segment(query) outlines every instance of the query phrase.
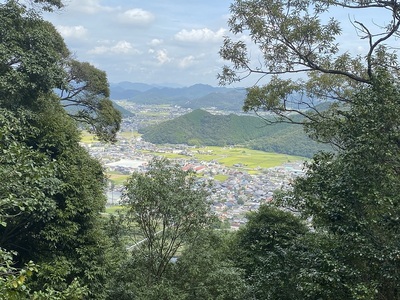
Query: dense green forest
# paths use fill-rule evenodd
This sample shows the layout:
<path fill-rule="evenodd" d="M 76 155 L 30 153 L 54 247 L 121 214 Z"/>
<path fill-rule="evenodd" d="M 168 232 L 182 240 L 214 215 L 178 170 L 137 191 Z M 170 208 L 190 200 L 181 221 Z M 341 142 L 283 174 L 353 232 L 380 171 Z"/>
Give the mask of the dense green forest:
<path fill-rule="evenodd" d="M 214 115 L 203 110 L 198 109 L 172 120 L 168 121 L 142 129 L 143 137 L 145 140 L 155 144 L 181 144 L 215 146 L 240 145 L 253 149 L 306 157 L 310 157 L 318 151 L 332 149 L 325 145 L 311 140 L 305 133 L 302 126 L 293 124 L 283 123 L 269 124 L 264 120 L 258 117 L 252 116 L 239 116 L 234 114 L 226 115 Z"/>
<path fill-rule="evenodd" d="M 238 40 L 226 37 L 220 52 L 222 58 L 230 62 L 219 75 L 221 83 L 233 83 L 251 75 L 273 75 L 268 83 L 253 86 L 247 90 L 244 110 L 268 111 L 282 120 L 300 123 L 313 140 L 330 144 L 336 150 L 319 152 L 307 163 L 305 176 L 295 179 L 290 189 L 277 191 L 272 202 L 249 214 L 247 223 L 237 231 L 225 231 L 210 210 L 207 200 L 210 183 L 166 159 L 156 158 L 149 162 L 146 173 L 132 173 L 125 186 L 121 213 L 104 215 L 106 178 L 101 164 L 80 146 L 79 124 L 85 123 L 103 142 L 115 142 L 122 116 L 111 104 L 106 73 L 87 63 L 75 60 L 54 26 L 42 19 L 41 12 L 56 10 L 64 6 L 60 0 L 40 0 L 23 2 L 8 0 L 0 3 L 0 275 L 0 300 L 49 299 L 193 300 L 292 299 L 361 299 L 400 300 L 400 75 L 397 55 L 382 43 L 398 35 L 400 24 L 398 1 L 316 1 L 235 0 L 231 6 L 230 31 Z M 339 6 L 352 12 L 362 9 L 390 12 L 389 20 L 382 27 L 355 21 L 358 36 L 367 41 L 365 57 L 340 52 L 337 38 L 343 33 L 333 14 Z M 244 137 L 243 127 L 253 129 L 247 134 L 257 140 L 256 120 L 231 115 L 218 120 L 203 111 L 195 111 L 191 123 L 213 122 L 233 129 L 226 132 L 233 138 Z M 309 99 L 328 99 L 328 108 L 322 111 L 302 99 L 302 93 Z M 299 108 L 309 104 L 310 111 L 296 110 L 305 118 L 300 122 L 292 118 L 296 100 Z M 246 46 L 247 41 L 259 47 L 263 55 L 256 58 Z M 299 80 L 280 78 L 280 74 L 307 72 Z M 251 33 L 244 41 L 240 40 L 245 31 Z M 67 108 L 74 105 L 79 108 L 72 113 Z"/>
<path fill-rule="evenodd" d="M 16 1 L 6 1 L 0 5 L 0 123 L 0 173 L 2 177 L 0 191 L 0 299 L 100 299 L 106 296 L 107 273 L 113 256 L 109 251 L 112 244 L 106 233 L 103 220 L 99 217 L 105 206 L 104 190 L 106 181 L 101 164 L 90 156 L 79 144 L 80 140 L 78 124 L 84 124 L 104 142 L 115 141 L 121 117 L 108 98 L 109 92 L 106 74 L 87 63 L 74 60 L 62 38 L 53 25 L 43 20 L 40 15 L 41 10 L 52 10 L 63 6 L 60 1 L 40 1 L 31 7 L 23 5 Z M 73 113 L 65 108 L 77 106 Z"/>

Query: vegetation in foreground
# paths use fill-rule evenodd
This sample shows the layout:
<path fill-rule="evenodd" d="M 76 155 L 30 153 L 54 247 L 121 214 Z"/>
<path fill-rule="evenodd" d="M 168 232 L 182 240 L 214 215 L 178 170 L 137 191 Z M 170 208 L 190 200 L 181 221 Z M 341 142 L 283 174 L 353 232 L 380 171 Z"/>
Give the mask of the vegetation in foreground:
<path fill-rule="evenodd" d="M 397 56 L 382 43 L 397 35 L 400 24 L 398 1 L 308 1 L 236 0 L 231 8 L 232 16 L 229 22 L 232 32 L 238 34 L 249 29 L 254 43 L 260 47 L 267 69 L 253 68 L 245 43 L 227 37 L 221 50 L 221 56 L 232 63 L 231 68 L 225 67 L 220 77 L 223 82 L 236 82 L 244 71 L 265 75 L 307 71 L 308 77 L 295 81 L 275 76 L 267 85 L 250 87 L 244 109 L 267 110 L 276 114 L 279 120 L 287 120 L 288 101 L 302 101 L 302 97 L 290 98 L 293 92 L 331 100 L 328 110 L 319 111 L 312 107 L 303 124 L 312 139 L 334 145 L 336 152 L 320 152 L 309 164 L 306 176 L 295 181 L 291 191 L 276 194 L 274 203 L 250 214 L 248 224 L 235 233 L 220 230 L 207 209 L 203 187 L 191 176 L 162 159 L 153 161 L 148 174 L 133 174 L 128 181 L 125 197 L 126 215 L 101 217 L 105 202 L 103 192 L 106 181 L 101 165 L 79 146 L 80 137 L 75 120 L 86 121 L 101 140 L 114 141 L 121 117 L 110 105 L 105 74 L 88 64 L 72 60 L 62 39 L 52 25 L 42 20 L 31 8 L 10 0 L 0 4 L 0 19 L 3 26 L 0 32 L 0 172 L 2 179 L 0 186 L 0 299 L 226 299 L 400 299 L 400 204 L 399 154 L 400 140 L 400 91 Z M 390 20 L 375 33 L 366 24 L 356 21 L 358 33 L 368 42 L 366 55 L 354 57 L 340 52 L 335 37 L 342 33 L 335 18 L 324 19 L 323 14 L 336 7 L 357 10 L 374 9 L 391 13 Z M 128 233 L 127 222 L 135 222 L 145 239 L 127 250 L 123 237 Z M 36 10 L 44 4 L 47 9 L 63 6 L 59 0 L 36 1 Z M 69 115 L 63 108 L 75 102 L 80 104 L 76 115 Z M 71 78 L 87 83 L 77 99 L 76 83 Z M 56 87 L 65 89 L 64 97 L 54 94 Z"/>

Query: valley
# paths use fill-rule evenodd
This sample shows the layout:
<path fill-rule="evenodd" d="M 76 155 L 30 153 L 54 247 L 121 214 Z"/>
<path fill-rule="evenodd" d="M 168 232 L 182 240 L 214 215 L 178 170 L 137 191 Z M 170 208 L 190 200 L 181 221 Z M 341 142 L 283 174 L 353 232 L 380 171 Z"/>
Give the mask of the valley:
<path fill-rule="evenodd" d="M 272 200 L 273 193 L 277 190 L 288 188 L 293 179 L 303 174 L 303 167 L 304 157 L 260 151 L 234 145 L 224 146 L 199 146 L 183 144 L 155 144 L 145 141 L 137 131 L 151 124 L 153 125 L 173 119 L 188 113 L 188 110 L 176 106 L 160 105 L 141 105 L 133 109 L 133 105 L 128 105 L 123 101 L 119 101 L 120 105 L 135 113 L 135 117 L 124 118 L 121 130 L 118 135 L 118 142 L 114 144 L 104 144 L 99 142 L 91 135 L 84 133 L 82 137 L 82 143 L 92 156 L 100 160 L 105 168 L 109 179 L 107 194 L 109 208 L 115 212 L 115 206 L 120 205 L 124 182 L 132 172 L 145 170 L 148 161 L 155 156 L 163 156 L 178 164 L 184 169 L 190 169 L 197 173 L 200 180 L 211 183 L 208 197 L 211 207 L 226 228 L 236 229 L 247 222 L 246 214 L 250 211 L 257 210 L 261 204 Z"/>

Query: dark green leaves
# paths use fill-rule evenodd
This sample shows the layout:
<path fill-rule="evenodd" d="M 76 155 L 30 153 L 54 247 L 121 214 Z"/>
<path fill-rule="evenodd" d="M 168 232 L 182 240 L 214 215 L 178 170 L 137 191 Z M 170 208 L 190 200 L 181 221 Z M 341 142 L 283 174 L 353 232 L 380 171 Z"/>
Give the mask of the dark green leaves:
<path fill-rule="evenodd" d="M 0 103 L 2 107 L 18 107 L 22 105 L 29 106 L 40 94 L 49 92 L 55 87 L 60 86 L 65 76 L 63 68 L 64 61 L 69 53 L 61 37 L 54 27 L 49 23 L 42 20 L 35 14 L 27 11 L 21 6 L 12 1 L 0 5 L 0 22 L 2 28 L 0 32 Z"/>
<path fill-rule="evenodd" d="M 140 229 L 142 240 L 130 248 L 133 252 L 141 253 L 141 257 L 147 259 L 145 275 L 150 281 L 160 281 L 171 259 L 182 245 L 195 236 L 198 230 L 209 224 L 210 220 L 209 204 L 205 201 L 207 193 L 204 186 L 196 181 L 196 177 L 190 172 L 183 171 L 180 166 L 171 164 L 167 159 L 155 159 L 150 162 L 146 173 L 134 173 L 126 185 L 125 202 L 129 210 L 129 216 Z"/>

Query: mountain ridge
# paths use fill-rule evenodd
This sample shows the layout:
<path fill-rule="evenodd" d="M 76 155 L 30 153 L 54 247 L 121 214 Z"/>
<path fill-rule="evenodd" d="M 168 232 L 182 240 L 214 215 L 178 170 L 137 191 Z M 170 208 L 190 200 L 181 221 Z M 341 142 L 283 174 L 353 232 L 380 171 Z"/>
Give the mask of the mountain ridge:
<path fill-rule="evenodd" d="M 242 110 L 243 102 L 246 96 L 246 89 L 239 89 L 223 87 L 215 87 L 205 84 L 197 84 L 187 87 L 170 87 L 127 82 L 122 82 L 118 84 L 110 84 L 110 90 L 111 94 L 110 98 L 113 100 L 127 100 L 139 104 L 157 105 L 162 104 L 178 105 L 182 107 L 195 109 L 209 107 L 215 107 L 219 109 L 238 111 Z"/>

